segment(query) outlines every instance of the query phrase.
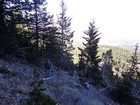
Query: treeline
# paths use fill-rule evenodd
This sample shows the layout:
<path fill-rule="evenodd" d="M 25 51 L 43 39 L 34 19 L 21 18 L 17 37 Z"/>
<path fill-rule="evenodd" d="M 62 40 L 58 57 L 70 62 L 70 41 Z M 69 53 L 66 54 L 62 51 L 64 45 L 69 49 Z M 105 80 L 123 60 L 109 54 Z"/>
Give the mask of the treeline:
<path fill-rule="evenodd" d="M 53 62 L 53 64 L 57 66 L 63 64 L 69 66 L 73 64 L 72 58 L 72 53 L 71 53 L 74 48 L 72 44 L 73 43 L 73 39 L 74 31 L 71 30 L 71 18 L 66 15 L 67 8 L 63 0 L 62 0 L 60 8 L 61 8 L 60 14 L 58 14 L 57 20 L 55 23 L 53 16 L 47 10 L 47 4 L 46 0 L 1 0 L 0 3 L 0 56 L 2 57 L 6 55 L 15 55 L 22 58 L 26 59 L 30 61 L 37 59 L 35 58 L 43 57 L 49 59 Z"/>

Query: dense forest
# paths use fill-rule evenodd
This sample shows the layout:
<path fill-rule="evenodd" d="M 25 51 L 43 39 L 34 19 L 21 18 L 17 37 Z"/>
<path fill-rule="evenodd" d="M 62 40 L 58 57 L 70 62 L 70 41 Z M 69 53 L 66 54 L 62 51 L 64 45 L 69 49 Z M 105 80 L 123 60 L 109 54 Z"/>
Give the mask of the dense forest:
<path fill-rule="evenodd" d="M 23 60 L 27 60 L 30 64 L 41 64 L 43 61 L 43 65 L 49 61 L 53 66 L 57 68 L 56 70 L 61 70 L 69 72 L 70 75 L 73 75 L 76 70 L 79 77 L 82 85 L 86 82 L 92 85 L 101 90 L 109 89 L 109 92 L 105 95 L 121 105 L 138 105 L 140 102 L 140 71 L 139 66 L 140 58 L 138 49 L 139 45 L 136 43 L 135 49 L 132 50 L 116 47 L 102 45 L 98 45 L 100 40 L 100 33 L 99 29 L 95 25 L 95 21 L 93 20 L 89 23 L 89 27 L 84 31 L 85 37 L 82 38 L 85 40 L 82 44 L 82 46 L 74 47 L 73 40 L 73 36 L 75 35 L 75 31 L 71 29 L 72 18 L 67 15 L 67 8 L 65 2 L 62 0 L 60 5 L 61 11 L 57 16 L 57 20 L 55 20 L 53 15 L 47 9 L 47 0 L 0 0 L 0 58 L 3 59 L 10 57 L 14 57 L 19 58 Z M 38 72 L 35 69 L 34 74 L 34 80 L 32 84 L 34 88 L 30 95 L 29 105 L 55 105 L 55 102 L 48 96 L 44 99 L 44 94 L 41 92 L 45 89 L 40 88 L 44 81 L 40 81 Z"/>

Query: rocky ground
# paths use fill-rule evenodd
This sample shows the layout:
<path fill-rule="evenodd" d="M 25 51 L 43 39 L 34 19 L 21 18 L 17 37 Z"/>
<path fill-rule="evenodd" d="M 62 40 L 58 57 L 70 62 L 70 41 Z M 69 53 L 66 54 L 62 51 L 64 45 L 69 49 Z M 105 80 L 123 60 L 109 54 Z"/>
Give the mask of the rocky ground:
<path fill-rule="evenodd" d="M 43 87 L 44 87 L 47 89 L 43 92 L 46 94 L 51 96 L 58 104 L 59 105 L 119 105 L 110 99 L 102 94 L 99 90 L 94 87 L 90 85 L 90 87 L 89 88 L 85 88 L 87 87 L 81 85 L 78 77 L 75 73 L 74 76 L 70 76 L 68 73 L 61 70 L 60 71 L 56 71 L 55 66 L 53 69 L 53 74 L 51 78 L 49 79 L 43 78 L 45 77 L 44 73 L 44 69 L 40 67 L 33 65 L 27 63 L 16 59 L 8 60 L 4 60 L 0 59 L 0 105 L 26 105 L 26 102 L 29 97 L 28 98 L 28 94 L 32 89 L 29 85 L 33 79 L 33 70 L 36 69 L 41 73 L 41 79 L 45 80 L 44 81 Z"/>

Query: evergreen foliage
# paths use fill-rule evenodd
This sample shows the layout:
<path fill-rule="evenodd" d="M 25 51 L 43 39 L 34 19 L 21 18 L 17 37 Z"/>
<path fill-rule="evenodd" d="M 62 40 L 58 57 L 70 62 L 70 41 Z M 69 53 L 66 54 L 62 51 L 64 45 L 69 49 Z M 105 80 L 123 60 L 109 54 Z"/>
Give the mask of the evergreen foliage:
<path fill-rule="evenodd" d="M 72 73 L 75 68 L 73 61 L 73 56 L 72 51 L 74 50 L 73 43 L 73 39 L 74 31 L 71 31 L 71 18 L 66 15 L 67 9 L 66 5 L 63 0 L 61 2 L 61 11 L 58 17 L 57 24 L 54 24 L 53 15 L 50 15 L 47 10 L 47 4 L 46 0 L 0 0 L 0 57 L 3 57 L 3 55 L 11 54 L 11 55 L 15 54 L 16 56 L 24 58 L 30 61 L 32 61 L 40 57 L 51 60 L 52 64 L 63 70 L 68 70 Z M 84 48 L 79 48 L 81 54 L 79 54 L 79 61 L 78 68 L 80 77 L 85 81 L 87 81 L 97 86 L 101 86 L 105 80 L 104 85 L 116 87 L 112 92 L 111 90 L 110 96 L 116 101 L 123 105 L 133 105 L 133 95 L 137 94 L 138 96 L 140 84 L 140 71 L 138 67 L 139 62 L 138 61 L 138 43 L 136 46 L 135 51 L 131 57 L 131 53 L 127 50 L 120 49 L 112 46 L 108 51 L 109 46 L 104 46 L 104 49 L 107 49 L 105 53 L 101 56 L 103 57 L 102 62 L 98 54 L 98 45 L 100 38 L 99 36 L 100 34 L 98 30 L 95 26 L 95 22 L 94 21 L 90 23 L 88 29 L 83 33 L 87 36 L 82 38 L 86 41 L 83 44 Z M 50 97 L 45 95 L 42 91 L 46 90 L 42 88 L 43 81 L 39 79 L 39 74 L 35 69 L 34 74 L 34 80 L 31 85 L 34 89 L 29 93 L 30 99 L 28 102 L 29 105 L 55 105 L 55 103 Z M 4 68 L 2 68 L 1 71 L 3 73 L 11 73 Z M 116 76 L 113 76 L 113 71 L 117 71 Z M 102 65 L 101 69 L 99 65 L 101 61 Z M 132 58 L 129 61 L 129 56 Z"/>
<path fill-rule="evenodd" d="M 60 49 L 60 44 L 58 34 L 58 29 L 55 27 L 49 27 L 48 26 L 46 35 L 44 35 L 44 39 L 43 44 L 44 42 L 44 52 L 43 50 L 44 54 L 42 55 L 44 55 L 52 61 L 55 65 L 56 66 L 58 66 L 59 60 L 59 52 L 61 48 Z"/>
<path fill-rule="evenodd" d="M 43 83 L 43 80 L 40 80 L 40 76 L 38 71 L 36 70 L 34 70 L 34 80 L 31 84 L 32 87 L 33 85 L 33 90 L 29 93 L 30 99 L 28 101 L 28 105 L 56 105 L 55 101 L 49 96 L 46 96 L 43 92 L 45 89 L 41 87 Z"/>
<path fill-rule="evenodd" d="M 19 30 L 17 30 L 17 25 L 21 23 L 22 23 L 22 18 L 23 20 L 22 16 L 21 11 L 23 8 L 22 9 L 22 4 L 20 0 L 1 0 L 0 3 L 0 53 L 3 54 L 9 54 L 14 53 L 16 49 L 20 47 L 19 38 L 20 40 L 24 40 L 24 39 L 19 32 Z"/>
<path fill-rule="evenodd" d="M 130 63 L 131 61 L 130 66 L 127 70 L 123 75 L 123 79 L 119 79 L 118 83 L 116 85 L 116 89 L 111 92 L 111 96 L 113 100 L 118 102 L 123 105 L 134 105 L 135 103 L 134 98 L 134 94 L 138 93 L 137 92 L 136 88 L 140 87 L 139 86 L 138 84 L 139 84 L 138 80 L 139 81 L 138 77 L 139 79 L 137 72 L 139 72 L 138 69 L 138 65 L 137 67 L 138 61 L 138 57 L 137 53 L 138 49 L 138 43 L 135 48 L 135 52 L 134 52 L 132 57 L 131 58 Z"/>
<path fill-rule="evenodd" d="M 132 93 L 134 90 L 134 93 L 137 93 L 138 90 L 136 89 L 139 87 L 140 79 L 140 72 L 138 66 L 138 46 L 139 48 L 138 44 L 136 44 L 134 53 L 133 54 L 131 57 L 130 62 L 130 66 L 127 70 L 126 74 L 124 74 L 124 79 L 126 79 L 126 81 L 130 82 L 132 85 Z"/>
<path fill-rule="evenodd" d="M 52 26 L 53 23 L 52 18 L 53 20 L 53 16 L 49 15 L 47 11 L 46 4 L 47 6 L 46 0 L 32 0 L 34 1 L 29 1 L 28 5 L 29 9 L 28 7 L 24 14 L 26 15 L 24 16 L 26 20 L 24 25 L 28 30 L 31 33 L 29 34 L 30 40 L 34 46 L 34 49 L 33 50 L 39 53 L 44 53 L 40 51 L 44 51 L 45 44 L 44 41 L 48 33 L 48 27 Z"/>
<path fill-rule="evenodd" d="M 114 59 L 113 61 L 112 49 L 109 50 L 105 52 L 107 53 L 103 53 L 102 56 L 103 57 L 102 62 L 103 63 L 102 68 L 102 76 L 104 80 L 106 85 L 109 86 L 113 86 L 114 81 L 113 76 L 113 70 L 112 72 L 113 67 Z"/>
<path fill-rule="evenodd" d="M 124 81 L 120 82 L 118 82 L 117 86 L 116 84 L 116 89 L 113 90 L 110 95 L 111 95 L 111 98 L 115 101 L 121 104 L 122 105 L 135 105 L 133 95 L 132 97 L 131 90 L 132 86 L 130 82 Z"/>
<path fill-rule="evenodd" d="M 80 51 L 81 49 L 81 60 L 83 60 L 79 62 L 82 63 L 82 61 L 85 65 L 85 69 L 84 67 L 85 74 L 87 79 L 92 79 L 92 83 L 98 85 L 102 84 L 101 81 L 102 83 L 102 79 L 101 72 L 99 64 L 101 60 L 97 54 L 98 52 L 98 43 L 100 38 L 99 36 L 100 34 L 95 26 L 94 20 L 92 23 L 91 22 L 88 30 L 84 32 L 87 36 L 88 37 L 83 37 L 85 40 L 87 42 L 82 44 L 86 47 L 83 49 L 79 48 Z"/>
<path fill-rule="evenodd" d="M 107 52 L 102 54 L 103 60 L 103 61 L 105 64 L 109 64 L 110 65 L 111 64 L 112 66 L 113 60 L 112 49 L 111 49 L 107 51 L 105 51 Z"/>
<path fill-rule="evenodd" d="M 72 44 L 73 42 L 72 37 L 73 39 L 74 31 L 71 31 L 70 25 L 71 27 L 71 21 L 72 19 L 71 18 L 66 16 L 66 12 L 67 10 L 66 5 L 63 0 L 61 2 L 61 6 L 60 4 L 61 8 L 61 12 L 59 16 L 58 17 L 58 23 L 57 21 L 58 25 L 58 28 L 60 32 L 60 35 L 62 46 L 64 50 L 69 52 L 70 51 L 74 49 Z"/>
<path fill-rule="evenodd" d="M 71 24 L 71 20 L 70 18 L 66 16 L 66 9 L 65 5 L 63 1 L 62 2 L 61 9 L 62 7 L 62 12 L 58 18 L 58 28 L 54 23 L 53 16 L 48 13 L 47 10 L 47 4 L 46 0 L 31 0 L 33 1 L 28 0 L 22 1 L 24 0 L 1 0 L 0 3 L 0 55 L 13 54 L 14 54 L 19 57 L 21 57 L 28 60 L 32 62 L 33 61 L 38 59 L 36 58 L 42 57 L 45 59 L 49 58 L 52 62 L 54 64 L 57 66 L 64 65 L 63 69 L 73 69 L 74 66 L 73 61 L 73 57 L 72 50 L 74 49 L 72 44 L 74 40 L 72 40 L 74 32 L 71 32 L 70 26 Z"/>
<path fill-rule="evenodd" d="M 138 43 L 135 47 L 135 51 L 131 57 L 131 61 L 130 59 L 131 65 L 128 71 L 130 75 L 131 79 L 132 78 L 134 77 L 135 78 L 133 79 L 137 79 L 138 74 L 137 76 L 138 71 L 138 53 L 137 55 L 138 47 Z M 137 75 L 135 76 L 133 75 Z M 132 76 L 133 76 L 133 77 L 132 77 Z"/>
<path fill-rule="evenodd" d="M 61 2 L 61 12 L 59 16 L 58 17 L 58 21 L 57 21 L 59 33 L 61 34 L 59 34 L 60 40 L 60 46 L 61 48 L 59 53 L 60 57 L 60 63 L 61 67 L 60 68 L 66 69 L 66 67 L 70 69 L 70 67 L 74 66 L 73 61 L 73 56 L 72 52 L 74 49 L 73 44 L 72 46 L 73 42 L 73 38 L 72 40 L 74 33 L 74 31 L 71 31 L 71 27 L 70 29 L 71 23 L 71 18 L 70 18 L 66 16 L 66 12 L 67 10 L 66 5 L 63 0 Z"/>
<path fill-rule="evenodd" d="M 54 61 L 57 59 L 58 59 L 58 53 L 57 53 L 60 48 L 59 39 L 57 33 L 58 33 L 57 30 L 58 30 L 56 26 L 54 26 L 53 17 L 53 16 L 48 13 L 47 10 L 47 4 L 46 0 L 37 0 L 29 1 L 31 0 L 26 0 L 26 2 L 22 2 L 23 6 L 24 4 L 24 8 L 22 11 L 23 17 L 24 19 L 21 25 L 22 26 L 17 28 L 19 29 L 21 35 L 26 38 L 26 41 L 23 42 L 28 42 L 28 44 L 22 43 L 26 46 L 22 48 L 21 49 L 18 54 L 21 57 L 23 57 L 32 62 L 33 61 L 40 57 L 44 57 L 44 59 L 48 58 Z M 20 44 L 22 44 L 21 41 Z M 56 63 L 55 61 L 54 63 Z"/>

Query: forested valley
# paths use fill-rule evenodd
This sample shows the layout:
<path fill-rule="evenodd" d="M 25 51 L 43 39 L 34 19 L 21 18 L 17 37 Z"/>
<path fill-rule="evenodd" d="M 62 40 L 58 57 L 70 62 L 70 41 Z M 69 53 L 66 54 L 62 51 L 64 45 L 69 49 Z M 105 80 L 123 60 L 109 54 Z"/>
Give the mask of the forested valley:
<path fill-rule="evenodd" d="M 86 30 L 85 28 L 84 35 L 82 45 L 75 46 L 73 38 L 76 30 L 72 30 L 71 25 L 72 21 L 71 17 L 67 16 L 67 10 L 66 3 L 62 0 L 60 6 L 61 10 L 59 14 L 57 14 L 57 19 L 54 19 L 54 15 L 47 11 L 47 0 L 0 0 L 0 105 L 140 105 L 140 59 L 139 42 L 136 42 L 134 47 L 130 49 L 115 46 L 99 45 L 100 39 L 101 39 L 100 34 L 100 28 L 95 26 L 95 19 L 91 20 Z M 45 67 L 49 62 L 50 66 Z"/>

